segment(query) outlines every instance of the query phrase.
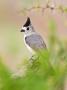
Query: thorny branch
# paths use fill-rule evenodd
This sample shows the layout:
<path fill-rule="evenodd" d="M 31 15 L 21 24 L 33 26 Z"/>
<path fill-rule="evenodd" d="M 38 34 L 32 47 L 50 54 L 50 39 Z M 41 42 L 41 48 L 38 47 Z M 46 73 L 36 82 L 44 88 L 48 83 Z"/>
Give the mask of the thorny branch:
<path fill-rule="evenodd" d="M 67 7 L 63 7 L 65 6 L 59 5 L 58 8 L 55 4 L 55 3 L 51 5 L 50 6 L 49 1 L 45 6 L 41 6 L 40 4 L 36 6 L 33 6 L 29 8 L 24 8 L 21 10 L 19 12 L 25 15 L 25 14 L 29 13 L 34 10 L 41 10 L 41 11 L 44 16 L 44 13 L 46 9 L 50 9 L 51 11 L 58 10 L 62 13 L 67 13 Z"/>

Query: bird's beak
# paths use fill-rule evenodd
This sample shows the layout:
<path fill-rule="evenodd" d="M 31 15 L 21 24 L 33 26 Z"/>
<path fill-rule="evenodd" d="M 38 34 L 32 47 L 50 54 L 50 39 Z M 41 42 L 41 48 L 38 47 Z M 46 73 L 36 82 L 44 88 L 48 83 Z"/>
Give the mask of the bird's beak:
<path fill-rule="evenodd" d="M 24 28 L 23 30 L 22 28 L 20 32 L 25 32 Z"/>

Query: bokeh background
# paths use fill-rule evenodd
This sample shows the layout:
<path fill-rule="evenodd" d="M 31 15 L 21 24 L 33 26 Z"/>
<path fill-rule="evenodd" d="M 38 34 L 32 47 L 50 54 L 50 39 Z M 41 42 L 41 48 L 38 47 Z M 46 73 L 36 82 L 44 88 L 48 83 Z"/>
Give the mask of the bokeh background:
<path fill-rule="evenodd" d="M 44 13 L 42 14 L 41 10 L 39 9 L 35 9 L 27 12 L 26 13 L 24 8 L 30 8 L 34 6 L 41 5 L 39 6 L 45 7 L 45 6 L 48 2 L 48 0 L 0 0 L 0 55 L 3 59 L 3 61 L 12 71 L 16 71 L 16 73 L 18 69 L 17 66 L 21 63 L 23 58 L 25 58 L 29 57 L 30 54 L 24 44 L 23 37 L 23 33 L 20 32 L 20 30 L 25 21 L 28 15 L 31 19 L 32 23 L 35 28 L 37 32 L 39 32 L 47 43 L 48 45 L 48 39 L 49 31 L 48 24 L 49 20 L 54 19 L 56 23 L 57 29 L 57 33 L 60 39 L 65 40 L 67 37 L 67 13 L 62 12 L 58 9 L 56 9 L 52 11 L 49 8 L 45 9 Z M 56 8 L 61 5 L 61 6 L 66 7 L 67 5 L 67 0 L 51 0 L 49 4 L 51 5 L 53 4 Z"/>

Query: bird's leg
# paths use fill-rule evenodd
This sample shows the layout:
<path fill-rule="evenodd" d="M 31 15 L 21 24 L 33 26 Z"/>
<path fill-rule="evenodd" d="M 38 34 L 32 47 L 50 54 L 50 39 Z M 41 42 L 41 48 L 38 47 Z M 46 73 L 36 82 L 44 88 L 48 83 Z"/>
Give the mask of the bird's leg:
<path fill-rule="evenodd" d="M 32 69 L 37 70 L 38 70 L 40 65 L 39 60 L 39 56 L 37 55 L 33 55 L 30 59 L 31 67 Z"/>
<path fill-rule="evenodd" d="M 32 55 L 31 59 L 30 57 L 30 61 L 32 61 L 32 62 L 39 59 L 39 56 L 35 55 Z"/>

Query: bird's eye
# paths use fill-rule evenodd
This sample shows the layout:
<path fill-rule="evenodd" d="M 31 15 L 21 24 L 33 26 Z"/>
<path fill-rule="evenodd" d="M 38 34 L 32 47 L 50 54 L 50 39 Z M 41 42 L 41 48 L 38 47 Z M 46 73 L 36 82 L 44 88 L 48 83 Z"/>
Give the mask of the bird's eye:
<path fill-rule="evenodd" d="M 29 27 L 27 27 L 27 30 L 29 30 Z"/>

